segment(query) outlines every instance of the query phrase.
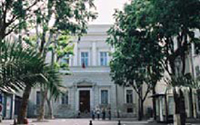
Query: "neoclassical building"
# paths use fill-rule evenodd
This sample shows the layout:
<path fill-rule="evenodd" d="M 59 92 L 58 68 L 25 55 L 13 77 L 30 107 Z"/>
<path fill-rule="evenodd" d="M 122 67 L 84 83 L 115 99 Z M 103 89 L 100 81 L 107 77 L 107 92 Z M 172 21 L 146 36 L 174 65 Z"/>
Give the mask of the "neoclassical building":
<path fill-rule="evenodd" d="M 115 85 L 112 81 L 109 75 L 110 71 L 109 64 L 111 57 L 109 53 L 113 51 L 113 49 L 106 42 L 107 35 L 106 32 L 109 29 L 110 25 L 90 25 L 88 29 L 88 33 L 82 37 L 80 41 L 74 39 L 74 55 L 69 55 L 69 59 L 61 61 L 68 63 L 71 71 L 60 71 L 64 74 L 66 72 L 70 72 L 70 75 L 62 75 L 63 84 L 66 86 L 66 93 L 55 102 L 53 103 L 54 107 L 54 113 L 55 117 L 76 117 L 79 111 L 83 117 L 90 117 L 90 112 L 98 107 L 100 108 L 111 109 L 112 115 L 113 117 L 117 117 L 118 112 L 121 117 L 136 117 L 137 113 L 137 97 L 135 91 L 130 87 L 123 87 Z M 39 89 L 35 89 L 31 94 L 30 100 L 32 106 L 29 107 L 31 111 L 30 115 L 37 115 L 37 108 L 40 101 L 40 93 Z M 146 108 L 151 106 L 151 102 L 146 101 L 145 104 Z"/>

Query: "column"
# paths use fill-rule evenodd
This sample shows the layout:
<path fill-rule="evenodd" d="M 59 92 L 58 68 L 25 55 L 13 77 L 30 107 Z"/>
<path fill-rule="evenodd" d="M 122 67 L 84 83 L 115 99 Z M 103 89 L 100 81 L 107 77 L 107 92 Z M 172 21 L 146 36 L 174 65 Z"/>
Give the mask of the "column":
<path fill-rule="evenodd" d="M 69 66 L 70 66 L 74 65 L 72 63 L 72 55 L 69 55 Z"/>
<path fill-rule="evenodd" d="M 92 66 L 96 66 L 97 65 L 96 61 L 97 63 L 96 58 L 97 60 L 96 55 L 97 55 L 96 50 L 96 42 L 92 42 Z"/>
<path fill-rule="evenodd" d="M 73 66 L 78 66 L 78 43 L 76 41 L 74 44 L 74 55 Z"/>
<path fill-rule="evenodd" d="M 110 50 L 111 53 L 114 53 L 115 51 L 114 47 L 111 47 Z M 109 63 L 112 58 L 112 56 L 108 56 L 108 61 Z"/>
<path fill-rule="evenodd" d="M 15 110 L 15 95 L 13 93 L 12 98 L 12 107 L 11 112 L 12 110 L 11 115 L 11 119 L 15 118 L 14 114 Z"/>

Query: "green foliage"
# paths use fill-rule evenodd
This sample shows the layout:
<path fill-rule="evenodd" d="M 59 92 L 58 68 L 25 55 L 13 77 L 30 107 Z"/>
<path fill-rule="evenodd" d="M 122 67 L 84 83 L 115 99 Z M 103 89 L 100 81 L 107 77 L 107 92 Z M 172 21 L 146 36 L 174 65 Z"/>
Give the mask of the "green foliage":
<path fill-rule="evenodd" d="M 152 23 L 154 24 L 155 30 L 154 29 L 155 34 L 157 34 L 159 41 L 164 44 L 163 49 L 163 51 L 165 55 L 164 62 L 165 60 L 165 68 L 168 72 L 170 76 L 170 81 L 169 79 L 167 83 L 174 87 L 186 86 L 193 87 L 191 86 L 196 86 L 194 81 L 193 78 L 188 78 L 188 73 L 186 70 L 186 57 L 189 53 L 191 48 L 191 43 L 195 43 L 195 50 L 198 54 L 199 48 L 200 43 L 199 45 L 200 38 L 194 34 L 200 31 L 200 1 L 198 0 L 174 0 L 176 1 L 161 0 L 159 1 L 153 0 L 151 1 L 152 7 Z M 177 66 L 175 64 L 177 59 L 181 62 L 178 66 L 181 71 L 178 74 L 175 70 Z"/>
<path fill-rule="evenodd" d="M 109 37 L 108 36 L 107 42 L 115 48 L 115 52 L 112 54 L 113 58 L 110 63 L 112 80 L 117 84 L 126 86 L 128 85 L 133 87 L 140 96 L 140 90 L 144 83 L 148 85 L 146 93 L 148 93 L 151 89 L 162 77 L 163 69 L 162 64 L 162 60 L 164 56 L 162 53 L 162 49 L 157 40 L 154 36 L 156 35 L 152 32 L 152 28 L 142 16 L 146 16 L 145 11 L 147 5 L 149 5 L 149 2 L 144 0 L 143 1 L 139 0 L 133 0 L 130 5 L 126 5 L 123 11 L 116 11 L 114 15 L 116 23 L 109 29 L 108 33 Z M 146 94 L 144 97 L 139 97 L 142 99 L 146 99 Z"/>
<path fill-rule="evenodd" d="M 54 48 L 57 55 L 57 59 L 58 57 L 59 59 L 64 57 L 64 56 L 68 54 L 68 55 L 72 54 L 71 55 L 73 54 L 73 49 L 74 47 L 71 40 L 70 39 L 69 35 L 61 34 L 63 35 L 60 35 L 56 44 Z"/>
<path fill-rule="evenodd" d="M 80 36 L 82 33 L 86 33 L 87 24 L 88 20 L 92 19 L 92 20 L 96 18 L 98 13 L 94 12 L 95 7 L 93 3 L 93 0 L 76 0 L 70 1 L 58 0 L 54 1 L 52 0 L 48 0 L 48 3 L 46 7 L 48 11 L 48 13 L 42 12 L 44 11 L 43 8 L 39 9 L 36 11 L 35 12 L 37 16 L 37 22 L 38 24 L 42 24 L 42 26 L 45 24 L 49 25 L 48 24 L 51 19 L 52 15 L 55 15 L 55 23 L 53 26 L 53 27 L 56 31 L 60 30 L 61 31 L 66 31 L 70 33 L 75 34 Z"/>
<path fill-rule="evenodd" d="M 196 86 L 197 88 L 196 84 L 197 86 L 196 82 L 192 77 L 190 73 L 188 73 L 183 76 L 171 76 L 170 78 L 166 79 L 166 83 L 167 83 L 172 87 L 192 87 Z"/>
<path fill-rule="evenodd" d="M 159 0 L 161 1 L 152 0 L 153 9 L 151 10 L 154 12 L 153 16 L 154 22 L 159 23 L 161 26 L 162 24 L 162 29 L 165 35 L 172 36 L 172 35 L 177 36 L 178 33 L 185 28 L 192 30 L 193 29 L 200 29 L 200 11 L 199 6 L 200 8 L 200 4 L 199 0 L 174 0 L 170 1 L 166 0 Z M 188 31 L 188 33 L 190 32 L 194 32 L 192 31 Z"/>
<path fill-rule="evenodd" d="M 15 90 L 22 89 L 26 84 L 30 84 L 32 87 L 35 83 L 39 82 L 41 83 L 46 81 L 47 80 L 43 74 L 42 75 L 43 70 L 42 69 L 47 65 L 44 63 L 44 59 L 40 57 L 40 55 L 31 49 L 22 47 L 21 44 L 14 43 L 9 43 L 1 42 L 1 47 L 0 45 L 1 53 L 0 57 L 1 61 L 1 64 L 0 62 L 1 68 L 1 87 L 4 88 L 10 88 Z"/>
<path fill-rule="evenodd" d="M 112 55 L 112 59 L 110 63 L 111 72 L 110 74 L 114 83 L 119 85 L 126 86 L 130 86 L 134 89 L 137 94 L 139 99 L 138 106 L 139 107 L 138 114 L 138 119 L 141 120 L 143 116 L 143 104 L 149 92 L 155 87 L 157 83 L 163 76 L 164 69 L 163 66 L 163 60 L 164 56 L 162 52 L 162 47 L 160 46 L 155 33 L 153 31 L 153 26 L 150 22 L 152 18 L 148 18 L 150 10 L 148 7 L 150 7 L 150 2 L 147 0 L 134 0 L 129 4 L 125 5 L 124 10 L 119 12 L 117 9 L 114 15 L 115 19 L 115 23 L 107 32 L 109 36 L 107 42 L 115 48 L 115 51 Z M 142 88 L 146 84 L 145 90 Z"/>
<path fill-rule="evenodd" d="M 33 9 L 33 8 L 37 9 L 37 2 L 38 4 L 39 0 L 31 0 L 33 1 L 25 0 L 4 0 L 0 2 L 0 9 L 1 7 L 0 14 L 0 34 L 0 39 L 4 39 L 6 36 L 15 31 L 18 32 L 17 30 L 20 29 L 28 28 L 27 27 L 28 18 L 32 18 L 30 17 L 33 16 L 31 12 Z"/>
<path fill-rule="evenodd" d="M 38 84 L 45 86 L 49 86 L 48 87 L 52 95 L 55 95 L 55 97 L 58 97 L 60 90 L 59 88 L 62 87 L 60 79 L 59 74 L 56 70 L 52 70 L 51 67 L 46 65 L 44 58 L 42 58 L 40 54 L 31 48 L 27 47 L 23 47 L 22 45 L 15 42 L 10 44 L 7 40 L 6 42 L 1 42 L 0 49 L 0 88 L 1 88 L 9 90 L 15 90 L 17 91 L 21 89 L 23 90 L 26 85 L 32 86 L 32 87 Z"/>

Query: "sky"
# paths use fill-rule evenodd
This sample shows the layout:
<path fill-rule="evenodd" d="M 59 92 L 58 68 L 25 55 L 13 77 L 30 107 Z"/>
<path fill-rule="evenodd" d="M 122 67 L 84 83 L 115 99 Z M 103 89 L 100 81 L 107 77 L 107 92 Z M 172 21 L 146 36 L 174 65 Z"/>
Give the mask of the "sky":
<path fill-rule="evenodd" d="M 98 16 L 99 17 L 95 20 L 89 23 L 92 24 L 113 24 L 114 22 L 113 16 L 112 16 L 114 13 L 114 9 L 116 8 L 122 10 L 125 3 L 129 2 L 131 0 L 95 0 L 95 2 L 94 2 L 97 8 Z"/>

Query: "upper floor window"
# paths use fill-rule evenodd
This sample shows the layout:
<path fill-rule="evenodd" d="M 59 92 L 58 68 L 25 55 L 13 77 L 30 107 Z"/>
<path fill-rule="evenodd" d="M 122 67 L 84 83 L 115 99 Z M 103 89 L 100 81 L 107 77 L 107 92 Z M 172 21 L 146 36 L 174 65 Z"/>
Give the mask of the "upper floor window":
<path fill-rule="evenodd" d="M 89 64 L 89 56 L 88 52 L 81 52 L 81 65 L 84 66 L 88 66 Z"/>
<path fill-rule="evenodd" d="M 108 90 L 101 90 L 101 104 L 108 104 Z"/>
<path fill-rule="evenodd" d="M 36 93 L 36 105 L 40 105 L 41 103 L 41 93 L 42 92 L 38 91 Z"/>
<path fill-rule="evenodd" d="M 108 64 L 108 53 L 106 52 L 100 52 L 100 65 L 103 66 L 107 66 Z"/>
<path fill-rule="evenodd" d="M 126 103 L 133 103 L 133 90 L 126 90 Z"/>
<path fill-rule="evenodd" d="M 64 94 L 62 94 L 61 103 L 62 104 L 68 104 L 68 91 Z"/>

